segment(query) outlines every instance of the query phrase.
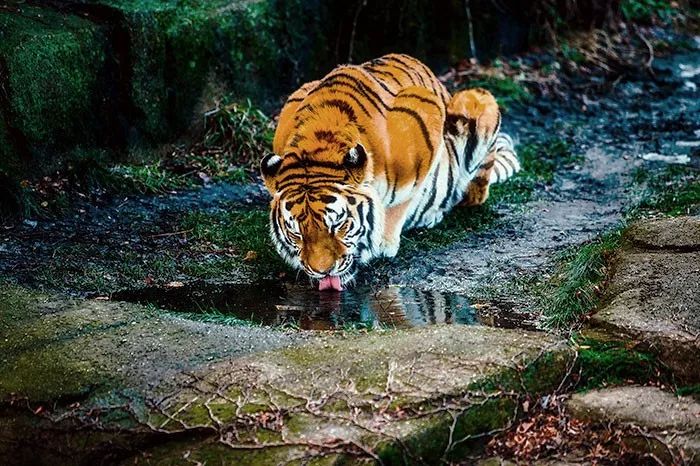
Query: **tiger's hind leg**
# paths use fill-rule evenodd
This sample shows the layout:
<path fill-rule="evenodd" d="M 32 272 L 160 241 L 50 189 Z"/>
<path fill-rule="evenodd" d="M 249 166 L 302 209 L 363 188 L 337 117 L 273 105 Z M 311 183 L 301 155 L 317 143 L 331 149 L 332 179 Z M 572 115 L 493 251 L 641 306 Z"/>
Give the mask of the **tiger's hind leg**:
<path fill-rule="evenodd" d="M 499 133 L 493 143 L 490 150 L 473 179 L 468 184 L 462 204 L 467 206 L 480 205 L 486 201 L 489 195 L 489 188 L 491 184 L 499 183 L 505 181 L 519 171 L 521 167 L 516 154 L 512 138 L 508 135 L 503 133 Z"/>
<path fill-rule="evenodd" d="M 478 205 L 484 203 L 488 197 L 490 183 L 503 181 L 519 170 L 520 166 L 515 155 L 512 139 L 508 136 L 500 133 L 501 117 L 499 107 L 493 95 L 484 89 L 476 88 L 458 92 L 451 100 L 447 108 L 446 129 L 446 136 L 452 139 L 457 155 L 462 181 L 458 186 L 462 193 L 461 205 Z"/>

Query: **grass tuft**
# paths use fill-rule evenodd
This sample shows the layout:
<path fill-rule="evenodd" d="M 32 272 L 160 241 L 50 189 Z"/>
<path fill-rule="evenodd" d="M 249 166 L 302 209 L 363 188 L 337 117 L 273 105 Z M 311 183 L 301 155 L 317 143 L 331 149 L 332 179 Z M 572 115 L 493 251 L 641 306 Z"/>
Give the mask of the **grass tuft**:
<path fill-rule="evenodd" d="M 152 164 L 138 165 L 127 165 L 114 167 L 111 171 L 113 178 L 110 182 L 116 191 L 128 193 L 138 192 L 144 194 L 160 194 L 175 190 L 193 186 L 193 183 L 184 176 L 174 174 L 165 169 L 161 163 L 157 162 Z"/>
<path fill-rule="evenodd" d="M 659 172 L 641 168 L 636 171 L 633 176 L 634 182 L 645 187 L 636 206 L 629 212 L 628 216 L 634 218 L 652 214 L 661 213 L 672 216 L 687 215 L 700 213 L 700 171 L 691 167 L 672 165 Z"/>
<path fill-rule="evenodd" d="M 224 313 L 216 309 L 211 309 L 198 312 L 167 312 L 175 317 L 206 323 L 210 323 L 229 326 L 248 327 L 254 327 L 262 325 L 253 321 L 239 318 L 233 315 Z"/>
<path fill-rule="evenodd" d="M 529 102 L 533 97 L 525 86 L 511 77 L 494 77 L 489 76 L 481 78 L 470 80 L 467 87 L 472 88 L 476 87 L 483 88 L 491 92 L 497 99 L 497 101 L 502 110 L 506 111 L 515 105 Z"/>
<path fill-rule="evenodd" d="M 210 112 L 206 115 L 206 129 L 199 143 L 193 147 L 208 151 L 214 150 L 225 152 L 227 160 L 240 164 L 255 162 L 265 153 L 270 150 L 274 134 L 274 125 L 270 118 L 257 108 L 249 100 L 244 103 L 232 103 Z"/>
<path fill-rule="evenodd" d="M 575 251 L 571 251 L 564 256 L 556 274 L 544 287 L 542 294 L 543 314 L 545 318 L 545 323 L 548 327 L 559 328 L 569 327 L 583 315 L 591 311 L 596 305 L 600 295 L 601 285 L 607 275 L 611 257 L 620 246 L 622 229 L 618 229 L 582 246 Z"/>

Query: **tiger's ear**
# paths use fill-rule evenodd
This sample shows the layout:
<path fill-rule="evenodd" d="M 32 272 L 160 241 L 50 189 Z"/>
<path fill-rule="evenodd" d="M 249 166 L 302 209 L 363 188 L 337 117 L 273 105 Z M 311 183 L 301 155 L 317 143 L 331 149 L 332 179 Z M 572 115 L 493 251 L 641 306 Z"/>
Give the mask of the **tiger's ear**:
<path fill-rule="evenodd" d="M 362 144 L 358 143 L 355 147 L 351 148 L 343 158 L 343 167 L 349 170 L 356 179 L 356 180 L 360 181 L 364 178 L 365 168 L 367 164 L 368 158 L 367 152 Z"/>
<path fill-rule="evenodd" d="M 274 180 L 275 176 L 278 172 L 282 162 L 282 158 L 275 154 L 267 154 L 262 160 L 260 166 L 260 171 L 265 184 L 268 190 L 273 195 L 276 189 L 276 184 Z"/>

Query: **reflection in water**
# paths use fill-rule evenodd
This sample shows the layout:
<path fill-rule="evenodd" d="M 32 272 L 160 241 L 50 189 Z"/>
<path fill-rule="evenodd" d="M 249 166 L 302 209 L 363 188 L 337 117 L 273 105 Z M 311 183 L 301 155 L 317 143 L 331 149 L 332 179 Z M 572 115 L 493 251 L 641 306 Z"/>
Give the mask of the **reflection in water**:
<path fill-rule="evenodd" d="M 176 288 L 149 288 L 119 292 L 112 295 L 112 300 L 119 300 L 155 304 L 163 308 L 191 312 L 216 311 L 266 325 L 294 324 L 304 329 L 323 330 L 354 327 L 371 328 L 381 327 L 402 328 L 442 323 L 453 324 L 492 324 L 505 323 L 508 327 L 511 319 L 494 319 L 493 314 L 480 317 L 465 297 L 454 294 L 420 290 L 410 287 L 390 286 L 379 289 L 357 288 L 340 293 L 316 291 L 305 286 L 285 285 L 278 282 L 264 282 L 253 285 L 228 285 L 198 284 Z"/>

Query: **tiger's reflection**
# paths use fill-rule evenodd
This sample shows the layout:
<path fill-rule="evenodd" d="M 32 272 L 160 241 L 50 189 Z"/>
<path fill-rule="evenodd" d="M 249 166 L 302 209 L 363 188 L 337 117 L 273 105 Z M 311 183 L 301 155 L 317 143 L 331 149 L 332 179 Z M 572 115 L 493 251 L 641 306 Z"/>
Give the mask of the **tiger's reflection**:
<path fill-rule="evenodd" d="M 293 291 L 288 296 L 289 304 L 278 305 L 277 324 L 294 323 L 302 329 L 317 330 L 325 330 L 355 328 L 404 328 L 445 323 L 476 324 L 476 315 L 466 298 L 460 296 L 399 286 L 390 286 L 377 290 L 363 291 L 358 289 L 343 293 L 319 293 L 314 296 L 304 293 L 304 302 L 297 303 Z"/>

